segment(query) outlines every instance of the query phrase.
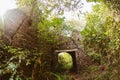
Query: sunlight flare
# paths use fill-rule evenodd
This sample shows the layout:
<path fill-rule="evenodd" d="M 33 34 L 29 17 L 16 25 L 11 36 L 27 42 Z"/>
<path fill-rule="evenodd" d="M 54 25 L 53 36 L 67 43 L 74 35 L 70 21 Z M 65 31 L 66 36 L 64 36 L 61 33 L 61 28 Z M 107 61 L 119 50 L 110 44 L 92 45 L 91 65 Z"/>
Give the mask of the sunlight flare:
<path fill-rule="evenodd" d="M 3 17 L 3 16 L 7 10 L 11 9 L 16 8 L 16 5 L 15 0 L 0 0 L 0 16 Z"/>

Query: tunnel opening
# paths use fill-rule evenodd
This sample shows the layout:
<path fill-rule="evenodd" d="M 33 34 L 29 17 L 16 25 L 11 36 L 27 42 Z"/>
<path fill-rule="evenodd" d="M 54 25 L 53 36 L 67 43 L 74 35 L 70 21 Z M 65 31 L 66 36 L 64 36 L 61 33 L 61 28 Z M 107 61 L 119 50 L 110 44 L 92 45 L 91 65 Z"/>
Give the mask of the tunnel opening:
<path fill-rule="evenodd" d="M 55 53 L 57 53 L 57 60 L 56 58 L 57 62 L 58 63 L 59 63 L 58 58 L 60 53 L 64 52 L 69 54 L 71 56 L 72 60 L 72 66 L 69 70 L 69 72 L 77 72 L 77 62 L 75 61 L 77 61 L 76 57 L 76 53 L 77 49 L 71 49 L 69 50 L 56 50 Z M 65 65 L 66 65 L 66 64 L 65 63 Z"/>

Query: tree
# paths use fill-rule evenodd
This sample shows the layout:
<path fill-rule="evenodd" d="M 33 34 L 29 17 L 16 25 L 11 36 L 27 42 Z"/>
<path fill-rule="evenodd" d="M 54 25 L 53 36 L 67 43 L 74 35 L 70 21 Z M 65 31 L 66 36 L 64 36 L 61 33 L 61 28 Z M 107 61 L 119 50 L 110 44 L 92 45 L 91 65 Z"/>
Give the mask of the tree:
<path fill-rule="evenodd" d="M 54 80 L 54 78 L 56 77 L 52 76 L 50 69 L 51 71 L 51 57 L 53 56 L 52 54 L 54 53 L 54 49 L 58 47 L 59 44 L 64 42 L 67 38 L 63 32 L 63 30 L 69 31 L 68 30 L 66 27 L 70 27 L 63 24 L 64 20 L 65 19 L 60 16 L 61 15 L 63 14 L 65 10 L 75 10 L 81 6 L 80 1 L 81 0 L 73 0 L 75 1 L 67 0 L 45 0 L 17 0 L 17 3 L 20 9 L 21 10 L 26 13 L 27 17 L 29 17 L 30 21 L 33 24 L 29 26 L 25 26 L 30 28 L 30 32 L 29 30 L 27 33 L 31 32 L 31 35 L 35 35 L 35 39 L 37 43 L 37 41 L 40 43 L 36 44 L 39 46 L 34 49 L 30 49 L 23 46 L 20 48 L 15 46 L 7 45 L 4 44 L 3 49 L 0 53 L 1 62 L 0 71 L 0 79 L 4 79 L 3 78 L 4 75 L 6 78 L 6 74 L 10 79 L 30 79 L 39 80 L 37 79 L 44 80 L 48 80 L 46 79 Z M 32 34 L 32 31 L 35 31 L 34 34 Z M 23 41 L 26 39 L 22 39 Z M 34 37 L 32 37 L 33 38 L 34 40 Z M 31 43 L 30 44 L 32 47 Z M 5 56 L 8 55 L 7 57 Z M 36 38 L 37 36 L 37 40 Z M 8 74 L 10 75 L 7 75 Z"/>

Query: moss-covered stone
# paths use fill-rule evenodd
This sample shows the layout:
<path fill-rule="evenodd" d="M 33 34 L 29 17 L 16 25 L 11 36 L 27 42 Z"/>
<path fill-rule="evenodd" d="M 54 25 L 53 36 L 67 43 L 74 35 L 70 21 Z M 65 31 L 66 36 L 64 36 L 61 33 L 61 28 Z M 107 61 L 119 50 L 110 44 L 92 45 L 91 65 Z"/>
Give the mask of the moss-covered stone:
<path fill-rule="evenodd" d="M 64 69 L 68 70 L 72 68 L 73 64 L 73 62 L 72 58 L 70 54 L 65 52 L 61 52 L 63 53 L 59 53 L 58 56 L 58 61 L 60 65 L 61 68 Z"/>

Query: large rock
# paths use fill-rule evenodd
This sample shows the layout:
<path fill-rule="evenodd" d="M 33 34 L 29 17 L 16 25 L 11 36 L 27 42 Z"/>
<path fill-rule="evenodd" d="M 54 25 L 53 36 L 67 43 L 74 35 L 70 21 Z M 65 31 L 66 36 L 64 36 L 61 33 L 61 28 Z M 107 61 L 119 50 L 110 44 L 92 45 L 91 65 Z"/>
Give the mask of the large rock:
<path fill-rule="evenodd" d="M 5 15 L 4 16 L 4 26 L 3 31 L 4 41 L 8 43 L 6 44 L 14 45 L 12 46 L 19 47 L 32 49 L 35 48 L 37 45 L 37 37 L 36 32 L 37 32 L 31 25 L 32 21 L 22 10 L 18 9 L 14 9 L 7 11 Z"/>
<path fill-rule="evenodd" d="M 72 68 L 73 66 L 73 62 L 72 58 L 70 54 L 65 52 L 61 52 L 63 53 L 59 53 L 58 56 L 58 61 L 60 65 L 61 68 L 64 69 L 68 70 Z"/>

